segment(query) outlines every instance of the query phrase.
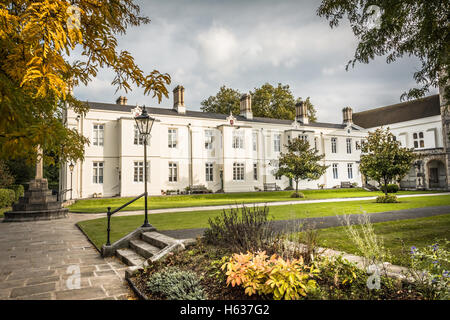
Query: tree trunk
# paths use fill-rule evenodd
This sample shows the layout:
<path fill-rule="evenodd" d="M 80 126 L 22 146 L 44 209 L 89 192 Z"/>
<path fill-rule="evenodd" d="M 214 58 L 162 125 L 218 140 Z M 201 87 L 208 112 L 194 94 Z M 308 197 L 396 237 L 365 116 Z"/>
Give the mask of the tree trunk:
<path fill-rule="evenodd" d="M 298 180 L 296 180 L 296 189 L 295 191 L 298 195 Z"/>

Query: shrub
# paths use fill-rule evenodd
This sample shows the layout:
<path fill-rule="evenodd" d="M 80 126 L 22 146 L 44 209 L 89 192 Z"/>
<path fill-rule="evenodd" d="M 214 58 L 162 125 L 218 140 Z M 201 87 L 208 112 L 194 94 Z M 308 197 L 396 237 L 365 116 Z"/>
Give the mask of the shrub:
<path fill-rule="evenodd" d="M 12 205 L 14 203 L 15 199 L 15 194 L 14 190 L 6 189 L 0 189 L 0 208 L 8 207 Z"/>
<path fill-rule="evenodd" d="M 274 254 L 269 258 L 264 251 L 254 254 L 249 252 L 246 254 L 235 254 L 222 266 L 222 270 L 226 270 L 227 280 L 227 285 L 236 286 L 241 286 L 245 289 L 245 293 L 250 296 L 255 294 L 264 295 L 272 295 L 275 300 L 291 300 L 306 297 L 308 293 L 313 292 L 317 287 L 313 275 L 319 271 L 311 267 L 305 266 L 302 259 L 285 260 Z"/>
<path fill-rule="evenodd" d="M 236 251 L 244 252 L 249 250 L 253 251 L 262 250 L 267 247 L 276 234 L 272 231 L 272 223 L 268 218 L 268 206 L 248 208 L 243 205 L 241 208 L 232 208 L 228 211 L 224 210 L 221 214 L 213 219 L 209 219 L 209 227 L 205 232 L 204 236 L 207 243 L 219 246 L 228 247 Z"/>
<path fill-rule="evenodd" d="M 410 256 L 410 266 L 409 273 L 415 281 L 418 289 L 422 296 L 427 299 L 439 299 L 446 300 L 450 299 L 450 276 L 448 268 L 450 264 L 450 241 L 445 240 L 443 241 L 437 241 L 435 244 L 422 248 L 411 247 Z"/>
<path fill-rule="evenodd" d="M 386 189 L 388 194 L 389 193 L 397 193 L 399 190 L 399 186 L 395 184 L 389 184 L 386 186 L 382 185 L 380 189 L 382 192 L 387 192 L 385 191 Z"/>
<path fill-rule="evenodd" d="M 305 197 L 303 193 L 299 192 L 296 192 L 292 193 L 290 197 L 293 198 L 303 198 Z"/>
<path fill-rule="evenodd" d="M 22 185 L 12 185 L 8 188 L 15 192 L 15 201 L 18 201 L 20 197 L 23 197 L 24 195 L 24 186 Z"/>
<path fill-rule="evenodd" d="M 152 274 L 147 283 L 147 288 L 152 294 L 160 296 L 169 300 L 206 300 L 206 295 L 200 284 L 200 280 L 197 275 L 197 274 L 191 271 L 183 271 L 175 267 L 167 268 L 159 272 Z"/>
<path fill-rule="evenodd" d="M 395 195 L 391 195 L 387 194 L 389 195 L 382 195 L 377 197 L 376 199 L 376 203 L 397 203 L 399 202 L 396 196 Z"/>
<path fill-rule="evenodd" d="M 344 216 L 344 221 L 346 226 L 345 230 L 349 238 L 354 244 L 360 255 L 364 257 L 365 268 L 373 264 L 377 265 L 385 261 L 389 260 L 389 254 L 384 246 L 383 239 L 375 234 L 372 223 L 370 222 L 369 217 L 366 213 L 358 215 L 357 217 L 359 224 L 358 226 L 353 225 L 350 220 L 350 216 Z"/>

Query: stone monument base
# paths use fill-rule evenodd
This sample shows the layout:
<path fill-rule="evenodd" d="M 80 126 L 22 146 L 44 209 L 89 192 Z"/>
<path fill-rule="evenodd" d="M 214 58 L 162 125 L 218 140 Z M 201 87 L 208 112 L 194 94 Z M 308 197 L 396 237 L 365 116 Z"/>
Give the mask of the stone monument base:
<path fill-rule="evenodd" d="M 68 217 L 68 213 L 69 209 L 62 207 L 61 203 L 57 201 L 57 197 L 52 195 L 52 191 L 48 189 L 48 183 L 46 179 L 35 179 L 30 182 L 29 189 L 25 192 L 24 197 L 21 197 L 18 202 L 13 204 L 12 211 L 6 212 L 4 213 L 5 217 L 3 222 L 22 222 L 26 221 L 49 220 L 59 219 Z"/>

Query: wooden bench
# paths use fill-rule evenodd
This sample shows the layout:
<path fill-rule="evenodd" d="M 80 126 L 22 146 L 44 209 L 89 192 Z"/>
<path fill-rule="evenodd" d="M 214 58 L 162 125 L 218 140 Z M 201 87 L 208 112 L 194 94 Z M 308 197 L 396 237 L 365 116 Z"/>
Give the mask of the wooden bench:
<path fill-rule="evenodd" d="M 351 188 L 354 186 L 349 182 L 341 182 L 341 188 Z"/>
<path fill-rule="evenodd" d="M 264 191 L 277 191 L 282 189 L 275 183 L 264 183 Z"/>
<path fill-rule="evenodd" d="M 202 193 L 202 194 L 206 193 L 210 193 L 210 191 L 203 185 L 194 185 L 190 187 L 190 193 L 194 194 L 197 193 Z"/>

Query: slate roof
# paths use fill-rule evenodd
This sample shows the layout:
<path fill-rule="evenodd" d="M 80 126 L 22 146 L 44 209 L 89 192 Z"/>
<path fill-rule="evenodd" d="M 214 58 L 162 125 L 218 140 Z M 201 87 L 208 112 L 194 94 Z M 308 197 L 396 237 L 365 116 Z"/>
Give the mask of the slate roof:
<path fill-rule="evenodd" d="M 165 115 L 169 116 L 192 117 L 208 119 L 226 120 L 229 115 L 216 113 L 212 113 L 197 111 L 193 111 L 187 110 L 185 114 L 179 114 L 173 109 L 166 108 L 146 107 L 147 112 L 152 115 Z M 129 113 L 137 106 L 126 105 L 91 102 L 87 102 L 91 109 L 113 111 Z M 286 125 L 291 125 L 294 120 L 287 120 L 257 117 L 253 117 L 253 119 L 246 119 L 245 117 L 238 115 L 232 115 L 239 121 L 245 121 L 249 122 L 262 123 Z M 328 128 L 343 129 L 347 126 L 343 124 L 336 124 L 330 123 L 316 122 L 305 125 L 307 127 L 315 127 Z M 358 130 L 355 126 L 352 128 Z"/>
<path fill-rule="evenodd" d="M 407 121 L 419 119 L 432 116 L 440 115 L 440 106 L 439 95 L 437 94 L 423 98 L 387 106 L 377 108 L 357 113 L 353 113 L 353 122 L 357 125 L 364 128 L 370 128 Z"/>

